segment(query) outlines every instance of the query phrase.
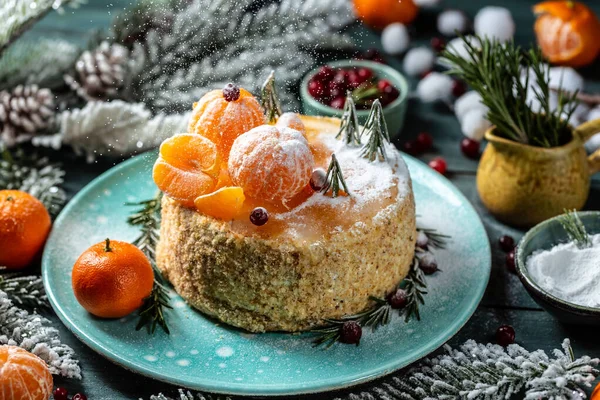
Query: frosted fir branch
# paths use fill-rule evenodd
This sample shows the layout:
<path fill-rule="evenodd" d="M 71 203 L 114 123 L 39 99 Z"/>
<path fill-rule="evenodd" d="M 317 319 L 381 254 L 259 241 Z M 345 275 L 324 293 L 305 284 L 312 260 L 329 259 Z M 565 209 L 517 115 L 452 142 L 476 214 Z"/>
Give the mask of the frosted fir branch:
<path fill-rule="evenodd" d="M 51 215 L 57 215 L 66 202 L 67 198 L 65 191 L 61 187 L 64 181 L 65 172 L 59 164 L 52 163 L 45 157 L 39 157 L 35 154 L 31 155 L 27 155 L 21 150 L 10 152 L 0 144 L 0 190 L 5 189 L 25 191 L 40 200 L 45 206 Z"/>
<path fill-rule="evenodd" d="M 73 66 L 81 51 L 78 47 L 69 42 L 64 40 L 54 39 L 50 40 L 20 41 L 9 47 L 0 60 L 0 90 L 11 89 L 21 84 L 26 85 L 36 84 L 43 87 L 52 89 L 58 85 L 63 85 L 62 78 L 63 74 Z"/>
<path fill-rule="evenodd" d="M 178 396 L 174 397 L 168 397 L 161 393 L 151 396 L 149 400 L 232 400 L 232 398 L 228 396 L 213 395 L 207 394 L 196 393 L 196 397 L 189 391 L 185 391 L 182 389 L 178 389 Z"/>
<path fill-rule="evenodd" d="M 41 277 L 37 276 L 21 276 L 9 273 L 7 274 L 0 274 L 0 291 L 4 291 L 8 297 L 14 304 L 31 308 L 49 308 L 50 306 L 43 284 Z"/>
<path fill-rule="evenodd" d="M 8 344 L 18 346 L 36 355 L 46 362 L 52 374 L 72 378 L 81 379 L 81 370 L 79 366 L 79 362 L 75 357 L 73 349 L 62 343 L 57 329 L 51 326 L 51 322 L 42 316 L 35 314 L 31 314 L 24 310 L 15 306 L 4 291 L 0 290 L 0 345 Z"/>
<path fill-rule="evenodd" d="M 4 0 L 0 8 L 0 20 L 2 23 L 0 26 L 0 56 L 6 49 L 7 47 L 34 24 L 50 12 L 54 10 L 61 10 L 64 6 L 69 4 L 76 7 L 83 2 L 79 0 Z"/>

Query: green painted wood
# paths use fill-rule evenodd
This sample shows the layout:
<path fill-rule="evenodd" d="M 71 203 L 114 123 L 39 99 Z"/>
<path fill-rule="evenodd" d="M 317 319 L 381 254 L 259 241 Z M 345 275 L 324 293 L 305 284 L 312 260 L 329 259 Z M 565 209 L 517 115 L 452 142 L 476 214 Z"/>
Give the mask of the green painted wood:
<path fill-rule="evenodd" d="M 424 162 L 441 155 L 446 159 L 450 169 L 449 178 L 470 200 L 481 216 L 492 244 L 493 267 L 491 279 L 483 301 L 475 315 L 450 343 L 456 345 L 470 338 L 482 342 L 493 341 L 496 328 L 502 324 L 512 324 L 517 332 L 517 342 L 531 350 L 540 348 L 548 351 L 559 346 L 563 338 L 570 337 L 576 354 L 600 355 L 600 346 L 597 342 L 597 336 L 592 330 L 560 324 L 536 305 L 526 292 L 515 275 L 507 271 L 504 265 L 505 254 L 498 248 L 497 241 L 501 235 L 509 234 L 519 239 L 524 232 L 510 228 L 495 220 L 485 209 L 478 198 L 475 182 L 477 163 L 462 156 L 459 149 L 460 127 L 452 113 L 442 107 L 421 104 L 413 99 L 410 103 L 402 138 L 395 143 L 400 146 L 403 141 L 415 137 L 420 131 L 428 131 L 434 136 L 435 144 L 433 151 L 420 157 Z M 55 316 L 49 315 L 61 331 L 63 340 L 74 348 L 81 360 L 84 378 L 80 383 L 57 378 L 57 384 L 68 388 L 72 394 L 81 389 L 91 399 L 128 399 L 147 398 L 151 394 L 161 391 L 175 394 L 175 388 L 134 374 L 112 364 L 87 348 L 62 326 Z M 51 14 L 26 35 L 31 38 L 58 36 L 72 40 L 83 45 L 91 35 L 91 30 L 107 27 L 114 15 L 133 2 L 129 0 L 91 0 L 79 10 L 69 10 L 63 15 Z M 517 26 L 516 42 L 526 45 L 533 41 L 533 16 L 530 10 L 533 0 L 486 0 L 482 1 L 446 0 L 443 7 L 460 9 L 472 16 L 484 5 L 500 4 L 511 9 Z M 67 173 L 65 187 L 69 195 L 73 195 L 92 179 L 120 161 L 103 159 L 93 164 L 89 164 L 67 152 L 60 153 L 48 152 L 49 157 L 65 162 Z M 427 45 L 427 38 L 435 33 L 435 11 L 422 12 L 412 28 L 416 44 Z M 600 92 L 600 61 L 582 71 L 588 82 L 588 90 Z M 593 181 L 587 209 L 600 209 L 600 176 Z M 365 30 L 361 38 L 363 47 L 380 47 L 377 34 Z M 401 59 L 388 58 L 389 64 L 401 70 Z M 334 396 L 317 395 L 301 398 L 322 399 Z M 593 2 L 592 6 L 600 15 L 600 2 Z"/>

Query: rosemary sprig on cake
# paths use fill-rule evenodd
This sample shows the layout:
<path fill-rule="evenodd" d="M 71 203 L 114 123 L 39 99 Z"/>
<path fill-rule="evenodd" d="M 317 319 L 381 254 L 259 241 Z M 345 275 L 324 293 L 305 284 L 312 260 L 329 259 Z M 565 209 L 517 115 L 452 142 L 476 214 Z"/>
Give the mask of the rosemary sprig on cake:
<path fill-rule="evenodd" d="M 578 215 L 576 210 L 568 211 L 566 209 L 564 214 L 560 216 L 558 220 L 565 230 L 570 239 L 574 242 L 579 249 L 588 248 L 592 246 L 592 242 L 586 229 Z"/>
<path fill-rule="evenodd" d="M 346 145 L 353 146 L 359 146 L 361 143 L 361 135 L 359 122 L 355 104 L 351 93 L 348 91 L 341 120 L 340 129 L 335 137 L 338 139 L 342 139 Z"/>
<path fill-rule="evenodd" d="M 140 318 L 136 326 L 136 330 L 141 330 L 144 326 L 149 325 L 150 332 L 154 333 L 157 326 L 161 326 L 168 335 L 170 333 L 167 322 L 165 318 L 165 309 L 172 309 L 169 303 L 170 299 L 161 272 L 156 268 L 155 255 L 156 245 L 159 238 L 160 216 L 162 192 L 159 192 L 155 198 L 134 203 L 128 203 L 126 205 L 142 207 L 135 211 L 129 216 L 127 221 L 130 225 L 140 227 L 141 233 L 132 243 L 136 246 L 148 257 L 154 270 L 154 285 L 150 296 L 145 299 L 139 314 Z"/>
<path fill-rule="evenodd" d="M 385 142 L 390 143 L 390 137 L 384 115 L 382 106 L 380 100 L 376 99 L 373 103 L 368 117 L 365 123 L 362 134 L 367 136 L 368 139 L 362 150 L 361 155 L 371 161 L 378 159 L 386 160 L 387 156 L 385 148 Z"/>
<path fill-rule="evenodd" d="M 376 297 L 370 297 L 374 305 L 363 312 L 338 319 L 326 320 L 327 325 L 309 331 L 317 335 L 313 342 L 315 346 L 323 345 L 327 348 L 338 342 L 358 345 L 362 336 L 362 327 L 368 327 L 374 330 L 389 323 L 394 310 L 404 317 L 405 322 L 409 322 L 413 318 L 420 322 L 420 305 L 424 305 L 427 286 L 426 275 L 430 275 L 438 271 L 436 262 L 425 257 L 432 254 L 426 252 L 425 248 L 429 247 L 443 249 L 447 243 L 449 236 L 441 234 L 432 229 L 416 228 L 427 239 L 417 242 L 416 252 L 408 273 L 405 279 L 384 299 Z"/>
<path fill-rule="evenodd" d="M 264 108 L 268 123 L 274 122 L 278 117 L 282 115 L 282 110 L 275 86 L 275 73 L 273 70 L 269 75 L 267 79 L 264 83 L 261 88 L 261 106 Z"/>
<path fill-rule="evenodd" d="M 332 154 L 330 163 L 328 169 L 326 173 L 325 182 L 320 192 L 324 194 L 328 192 L 331 188 L 332 193 L 332 197 L 337 198 L 342 187 L 347 195 L 351 194 L 350 193 L 344 179 L 342 171 L 335 155 L 336 154 Z"/>
<path fill-rule="evenodd" d="M 489 108 L 487 118 L 495 127 L 495 134 L 501 137 L 525 144 L 547 148 L 559 146 L 568 142 L 572 136 L 569 122 L 577 104 L 577 92 L 569 94 L 557 92 L 558 102 L 557 107 L 553 107 L 549 85 L 549 68 L 544 62 L 540 49 L 536 47 L 528 50 L 524 50 L 512 42 L 503 43 L 485 38 L 463 38 L 467 55 L 464 59 L 451 47 L 444 50 L 443 57 L 452 66 L 448 73 L 462 79 L 481 95 L 483 104 Z"/>

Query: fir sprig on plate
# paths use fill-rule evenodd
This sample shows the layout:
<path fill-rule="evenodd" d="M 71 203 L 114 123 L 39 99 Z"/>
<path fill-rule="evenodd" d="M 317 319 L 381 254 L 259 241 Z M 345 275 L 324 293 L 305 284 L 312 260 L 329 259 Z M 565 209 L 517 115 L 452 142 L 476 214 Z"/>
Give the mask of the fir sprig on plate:
<path fill-rule="evenodd" d="M 332 197 L 338 197 L 341 189 L 342 188 L 348 196 L 350 193 L 344 179 L 342 171 L 335 155 L 336 154 L 332 154 L 331 159 L 326 175 L 325 180 L 325 184 L 320 191 L 322 193 L 327 193 L 331 189 L 332 193 Z"/>
<path fill-rule="evenodd" d="M 373 103 L 368 117 L 363 129 L 362 135 L 368 137 L 367 142 L 364 146 L 361 153 L 362 156 L 370 161 L 374 161 L 377 159 L 387 159 L 387 156 L 385 148 L 385 142 L 390 143 L 390 138 L 381 103 L 379 99 L 376 99 Z"/>
<path fill-rule="evenodd" d="M 139 237 L 131 243 L 135 245 L 148 257 L 154 270 L 154 286 L 149 297 L 144 300 L 144 303 L 140 311 L 140 318 L 135 330 L 141 330 L 144 326 L 149 325 L 150 332 L 154 333 L 157 326 L 161 326 L 168 335 L 170 333 L 167 322 L 165 318 L 165 309 L 172 309 L 169 303 L 170 299 L 161 272 L 157 269 L 155 261 L 155 255 L 156 245 L 159 238 L 160 216 L 162 193 L 159 192 L 155 198 L 135 203 L 127 203 L 127 205 L 140 207 L 128 219 L 129 225 L 140 227 L 141 233 Z"/>
<path fill-rule="evenodd" d="M 588 248 L 592 246 L 592 242 L 587 232 L 585 227 L 582 222 L 577 213 L 576 210 L 568 211 L 566 209 L 564 214 L 560 216 L 558 220 L 565 230 L 570 239 L 574 242 L 579 249 Z"/>
<path fill-rule="evenodd" d="M 346 145 L 353 146 L 359 146 L 361 143 L 361 137 L 360 126 L 358 120 L 358 116 L 352 94 L 348 92 L 345 103 L 339 131 L 335 138 L 342 139 Z"/>
<path fill-rule="evenodd" d="M 504 43 L 486 38 L 471 37 L 463 39 L 467 55 L 463 57 L 451 47 L 445 49 L 443 57 L 451 67 L 448 73 L 462 79 L 481 95 L 483 104 L 489 108 L 487 119 L 496 127 L 495 134 L 520 143 L 549 148 L 562 145 L 568 142 L 572 137 L 569 122 L 577 104 L 577 92 L 569 94 L 558 92 L 558 103 L 556 108 L 551 100 L 551 90 L 549 86 L 549 69 L 543 59 L 540 49 L 536 47 L 528 50 L 523 50 L 512 42 Z"/>
<path fill-rule="evenodd" d="M 395 311 L 404 316 L 405 323 L 414 318 L 420 321 L 420 305 L 424 304 L 427 291 L 427 283 L 425 275 L 420 266 L 419 258 L 415 255 L 406 278 L 398 285 L 396 291 L 400 291 L 402 296 L 401 304 L 396 303 L 391 295 L 384 299 L 376 297 L 370 297 L 374 304 L 372 307 L 360 313 L 337 319 L 326 320 L 327 325 L 309 331 L 317 335 L 313 342 L 315 346 L 325 345 L 327 349 L 337 342 L 343 341 L 343 328 L 345 324 L 357 324 L 361 327 L 368 327 L 374 330 L 389 323 L 391 319 L 392 312 Z M 435 248 L 444 248 L 449 236 L 440 234 L 433 229 L 417 229 L 426 235 L 429 241 L 429 246 Z"/>
<path fill-rule="evenodd" d="M 282 115 L 282 110 L 278 96 L 275 86 L 275 73 L 276 72 L 272 71 L 264 83 L 261 88 L 261 105 L 265 111 L 265 114 L 269 123 L 274 122 L 278 117 Z"/>

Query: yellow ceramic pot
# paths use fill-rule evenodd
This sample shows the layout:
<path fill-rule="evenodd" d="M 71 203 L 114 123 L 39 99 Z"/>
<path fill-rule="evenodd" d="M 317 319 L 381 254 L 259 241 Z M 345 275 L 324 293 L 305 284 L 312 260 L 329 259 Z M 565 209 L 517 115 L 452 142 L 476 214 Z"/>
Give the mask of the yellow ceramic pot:
<path fill-rule="evenodd" d="M 489 142 L 481 158 L 477 173 L 477 186 L 480 198 L 489 211 L 499 220 L 513 226 L 528 227 L 560 214 L 566 209 L 581 209 L 587 200 L 590 184 L 590 176 L 600 170 L 600 149 L 588 158 L 584 146 L 585 141 L 595 133 L 600 132 L 600 120 L 595 120 L 586 123 L 573 130 L 573 139 L 561 147 L 545 148 L 530 146 L 496 136 L 493 127 L 487 131 L 485 137 Z"/>

